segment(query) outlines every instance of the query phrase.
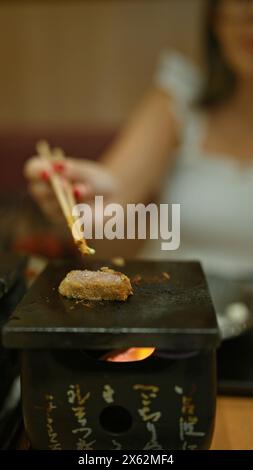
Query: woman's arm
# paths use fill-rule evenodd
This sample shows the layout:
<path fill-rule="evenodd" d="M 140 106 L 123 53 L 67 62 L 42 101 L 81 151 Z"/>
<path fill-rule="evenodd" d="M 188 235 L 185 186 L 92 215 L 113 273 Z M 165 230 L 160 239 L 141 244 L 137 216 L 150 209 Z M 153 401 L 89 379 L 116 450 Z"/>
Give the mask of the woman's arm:
<path fill-rule="evenodd" d="M 145 202 L 147 198 L 158 189 L 165 170 L 172 160 L 172 152 L 178 141 L 178 126 L 171 109 L 171 100 L 167 94 L 159 90 L 154 90 L 145 99 L 134 114 L 110 149 L 102 157 L 100 162 L 94 162 L 85 160 L 67 159 L 61 171 L 64 176 L 70 180 L 79 194 L 79 201 L 89 201 L 96 195 L 103 195 L 112 201 L 124 204 L 131 202 Z M 25 167 L 25 175 L 28 179 L 30 191 L 45 213 L 54 221 L 58 219 L 59 212 L 56 202 L 53 197 L 49 184 L 45 181 L 45 174 L 52 170 L 41 161 L 37 156 L 28 161 Z"/>
<path fill-rule="evenodd" d="M 159 190 L 160 182 L 165 170 L 172 162 L 172 154 L 174 149 L 177 145 L 179 138 L 179 131 L 177 123 L 171 109 L 171 100 L 165 92 L 158 90 L 153 90 L 141 104 L 108 152 L 102 158 L 102 162 L 107 168 L 117 179 L 120 183 L 120 193 L 117 197 L 124 203 L 145 201 L 148 196 L 155 191 Z"/>

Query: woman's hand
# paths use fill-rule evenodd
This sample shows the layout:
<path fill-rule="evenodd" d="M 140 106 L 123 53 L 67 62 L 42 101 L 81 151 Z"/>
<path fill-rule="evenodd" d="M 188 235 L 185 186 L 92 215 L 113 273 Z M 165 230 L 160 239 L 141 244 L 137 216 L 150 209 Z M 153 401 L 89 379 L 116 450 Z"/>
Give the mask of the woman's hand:
<path fill-rule="evenodd" d="M 149 196 L 160 189 L 162 180 L 172 162 L 172 152 L 178 144 L 179 134 L 179 128 L 178 123 L 171 108 L 171 99 L 165 92 L 158 90 L 153 90 L 140 105 L 110 149 L 102 157 L 102 164 L 85 160 L 77 160 L 70 158 L 56 162 L 53 168 L 37 157 L 28 161 L 25 167 L 25 175 L 29 181 L 30 192 L 37 201 L 44 212 L 55 221 L 59 219 L 60 211 L 56 200 L 47 181 L 50 171 L 57 171 L 73 184 L 74 192 L 78 202 L 87 201 L 91 202 L 95 195 L 104 195 L 110 202 L 121 203 L 124 208 L 127 203 L 145 202 Z"/>
<path fill-rule="evenodd" d="M 50 172 L 55 172 L 61 175 L 62 179 L 66 179 L 72 184 L 73 192 L 77 202 L 90 202 L 94 199 L 95 195 L 102 195 L 106 198 L 111 198 L 117 192 L 119 185 L 116 178 L 104 164 L 85 160 L 81 160 L 70 158 L 66 158 L 63 160 L 56 161 L 52 164 L 48 163 L 38 157 L 34 157 L 27 161 L 24 170 L 25 177 L 28 179 L 28 187 L 29 191 L 47 217 L 53 222 L 60 222 L 63 218 L 59 205 L 49 183 L 49 178 Z"/>

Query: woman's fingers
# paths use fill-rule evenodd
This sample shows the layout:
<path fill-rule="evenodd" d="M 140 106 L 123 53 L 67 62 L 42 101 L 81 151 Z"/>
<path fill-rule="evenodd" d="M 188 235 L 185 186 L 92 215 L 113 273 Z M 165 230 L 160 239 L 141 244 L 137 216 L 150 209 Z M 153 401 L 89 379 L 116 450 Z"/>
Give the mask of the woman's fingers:
<path fill-rule="evenodd" d="M 41 200 L 44 199 L 48 198 L 52 199 L 52 195 L 53 193 L 51 188 L 50 185 L 49 185 L 41 179 L 41 181 L 37 181 L 35 182 L 33 181 L 29 184 L 28 189 L 31 195 L 37 199 Z"/>
<path fill-rule="evenodd" d="M 73 193 L 75 198 L 77 202 L 86 201 L 91 199 L 95 196 L 94 192 L 94 188 L 88 183 L 87 184 L 83 183 L 75 183 L 77 184 L 73 184 Z"/>
<path fill-rule="evenodd" d="M 25 163 L 24 172 L 25 177 L 31 181 L 36 180 L 41 180 L 48 181 L 50 172 L 54 171 L 63 176 L 73 183 L 74 183 L 74 187 L 80 190 L 80 197 L 83 198 L 90 197 L 91 192 L 94 194 L 107 194 L 114 193 L 117 189 L 117 185 L 115 179 L 107 169 L 100 163 L 83 160 L 79 160 L 70 158 L 66 158 L 65 160 L 51 163 L 42 160 L 38 157 L 33 157 Z"/>
<path fill-rule="evenodd" d="M 100 163 L 83 160 L 79 160 L 68 158 L 62 160 L 50 162 L 44 161 L 37 157 L 33 157 L 25 164 L 24 173 L 29 182 L 29 192 L 38 204 L 47 217 L 54 222 L 59 222 L 63 220 L 63 216 L 58 202 L 54 194 L 50 184 L 50 173 L 54 172 L 62 178 L 63 185 L 66 180 L 71 183 L 73 190 L 73 194 L 77 203 L 87 203 L 93 206 L 95 195 L 104 195 L 106 198 L 112 196 L 118 190 L 116 181 L 110 172 L 106 169 L 104 165 Z"/>
<path fill-rule="evenodd" d="M 49 185 L 45 183 L 39 181 L 35 182 L 34 181 L 29 184 L 28 189 L 29 192 L 33 198 L 38 204 L 42 210 L 51 220 L 55 222 L 61 220 L 62 216 L 60 208 L 57 200 L 53 197 L 53 193 Z"/>
<path fill-rule="evenodd" d="M 84 184 L 86 188 L 82 187 L 81 191 L 90 191 L 91 187 L 94 194 L 106 194 L 116 192 L 117 186 L 115 179 L 111 173 L 105 168 L 103 164 L 95 162 L 84 160 L 79 160 L 68 158 L 65 162 L 64 170 L 62 170 L 62 174 L 67 178 L 74 183 L 80 184 Z"/>
<path fill-rule="evenodd" d="M 51 221 L 55 223 L 59 222 L 63 220 L 63 216 L 60 209 L 58 202 L 53 196 L 52 191 L 49 186 L 44 183 L 36 182 L 32 182 L 28 187 L 28 192 L 32 195 L 33 199 L 37 202 L 41 209 L 44 213 Z"/>
<path fill-rule="evenodd" d="M 49 162 L 43 161 L 41 158 L 37 157 L 33 157 L 27 161 L 24 167 L 24 176 L 29 180 L 46 180 L 52 170 L 52 168 Z"/>

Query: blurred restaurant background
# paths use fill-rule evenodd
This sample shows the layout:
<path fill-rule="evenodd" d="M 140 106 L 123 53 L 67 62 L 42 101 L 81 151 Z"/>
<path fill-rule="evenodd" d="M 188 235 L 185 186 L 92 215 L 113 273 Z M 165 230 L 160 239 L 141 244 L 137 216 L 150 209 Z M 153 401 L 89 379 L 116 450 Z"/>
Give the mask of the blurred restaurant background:
<path fill-rule="evenodd" d="M 22 0 L 18 1 L 0 1 L 0 51 L 1 63 L 0 86 L 0 153 L 2 165 L 0 176 L 1 229 L 0 234 L 1 247 L 10 247 L 19 250 L 44 252 L 51 257 L 62 253 L 49 225 L 27 194 L 25 181 L 22 174 L 25 160 L 34 154 L 37 140 L 45 137 L 53 146 L 61 146 L 68 155 L 85 158 L 98 158 L 111 141 L 126 118 L 151 84 L 158 59 L 162 50 L 170 48 L 181 51 L 198 63 L 201 56 L 201 20 L 205 1 L 201 0 L 111 0 L 31 1 Z"/>
<path fill-rule="evenodd" d="M 68 228 L 49 221 L 29 194 L 23 172 L 25 161 L 35 154 L 37 141 L 45 138 L 52 147 L 61 147 L 67 156 L 97 160 L 110 145 L 135 107 L 153 84 L 159 58 L 164 50 L 176 50 L 198 66 L 203 67 L 204 15 L 207 0 L 0 0 L 0 253 L 0 300 L 2 294 L 2 325 L 24 293 L 50 259 L 72 257 L 74 266 L 79 255 Z M 192 258 L 207 261 L 215 270 L 206 270 L 208 283 L 216 311 L 222 342 L 217 354 L 218 372 L 218 393 L 237 398 L 219 397 L 213 449 L 253 449 L 253 417 L 252 413 L 253 379 L 253 298 L 252 199 L 253 195 L 252 148 L 253 97 L 252 93 L 253 65 L 253 2 L 238 0 L 214 3 L 208 2 L 210 12 L 214 5 L 222 5 L 220 20 L 223 27 L 223 38 L 228 50 L 233 73 L 245 72 L 247 85 L 242 108 L 234 107 L 220 126 L 214 116 L 214 143 L 210 151 L 199 147 L 199 159 L 187 160 L 197 155 L 195 131 L 203 128 L 200 121 L 187 117 L 193 136 L 193 146 L 183 143 L 182 170 L 174 186 L 175 194 L 182 196 L 181 227 L 181 245 Z M 124 258 L 132 258 L 141 252 L 142 240 L 96 240 L 96 256 L 108 261 L 124 272 Z M 225 58 L 219 50 L 220 37 L 215 49 L 212 43 L 205 55 L 212 63 L 212 91 L 222 88 L 222 104 L 233 89 Z M 1 410 L 11 383 L 18 373 L 8 358 L 1 370 L 0 405 L 0 449 L 9 436 L 4 427 L 8 420 Z M 180 297 L 186 302 L 188 292 L 172 277 L 172 288 L 166 286 L 166 293 L 180 292 L 173 300 L 177 314 Z M 138 182 L 125 186 L 136 189 L 146 168 L 154 179 L 158 179 L 152 171 L 157 162 L 150 166 L 145 162 L 136 171 Z M 35 312 L 47 312 L 45 322 L 49 321 L 49 298 L 45 297 L 32 307 Z M 203 281 L 190 292 L 189 299 L 203 302 Z M 148 155 L 147 148 L 156 150 L 157 139 L 153 146 L 145 140 L 143 153 Z M 125 159 L 124 174 L 137 166 Z M 213 16 L 209 14 L 209 35 L 213 33 Z M 156 296 L 151 303 L 151 313 L 156 314 Z M 180 71 L 179 78 L 183 77 L 188 88 L 188 75 Z M 151 194 L 149 201 L 158 201 L 158 194 Z M 22 413 L 18 410 L 15 422 L 19 423 Z M 0 343 L 0 362 L 5 353 Z M 28 254 L 16 258 L 13 252 Z M 153 191 L 161 192 L 160 182 Z M 5 276 L 10 284 L 6 293 Z M 17 281 L 18 292 L 11 286 Z M 10 309 L 5 313 L 3 301 Z M 136 284 L 142 277 L 136 273 Z M 14 302 L 7 305 L 6 297 Z M 191 313 L 191 300 L 187 300 L 189 308 Z M 183 329 L 185 320 L 179 318 Z M 237 395 L 252 397 L 238 399 Z M 217 61 L 213 60 L 213 46 Z M 188 282 L 191 287 L 191 269 Z M 186 375 L 192 376 L 190 367 Z M 202 405 L 206 408 L 205 396 Z"/>

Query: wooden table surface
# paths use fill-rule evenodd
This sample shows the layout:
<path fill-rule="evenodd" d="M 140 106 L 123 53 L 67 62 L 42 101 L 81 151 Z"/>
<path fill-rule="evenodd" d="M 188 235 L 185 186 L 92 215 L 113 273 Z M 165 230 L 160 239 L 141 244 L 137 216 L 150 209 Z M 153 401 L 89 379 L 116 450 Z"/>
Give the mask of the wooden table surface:
<path fill-rule="evenodd" d="M 217 406 L 216 422 L 214 435 L 211 450 L 253 450 L 253 398 L 225 397 L 218 397 Z"/>

